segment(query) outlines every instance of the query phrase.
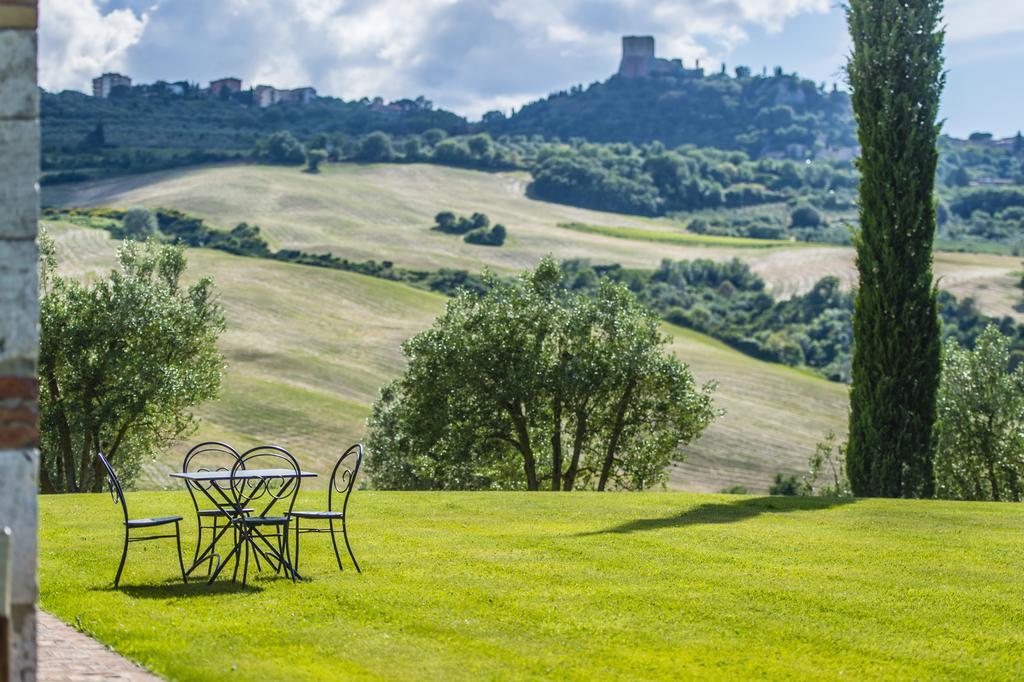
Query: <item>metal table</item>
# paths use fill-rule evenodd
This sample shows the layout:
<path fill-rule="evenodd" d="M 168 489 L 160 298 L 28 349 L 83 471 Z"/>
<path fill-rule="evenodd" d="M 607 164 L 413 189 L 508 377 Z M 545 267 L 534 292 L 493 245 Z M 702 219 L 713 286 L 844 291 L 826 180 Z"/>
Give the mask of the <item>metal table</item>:
<path fill-rule="evenodd" d="M 284 490 L 298 478 L 315 478 L 317 473 L 302 471 L 297 473 L 291 469 L 239 469 L 234 474 L 234 480 L 244 482 L 252 492 L 242 499 L 237 499 L 231 488 L 232 471 L 222 469 L 213 471 L 202 470 L 191 472 L 171 472 L 170 477 L 182 479 L 194 489 L 201 491 L 210 502 L 226 516 L 228 522 L 213 538 L 186 573 L 190 575 L 198 566 L 216 558 L 217 566 L 207 582 L 212 583 L 232 557 L 239 553 L 244 543 L 248 542 L 255 552 L 270 561 L 275 561 L 296 579 L 300 577 L 286 557 L 256 527 L 238 534 L 232 549 L 222 561 L 214 551 L 216 544 L 228 529 L 236 525 L 232 519 L 242 515 L 249 504 L 260 499 L 271 483 L 278 482 Z M 272 494 L 258 516 L 266 516 L 281 497 Z M 265 547 L 261 547 L 256 540 L 262 540 Z"/>

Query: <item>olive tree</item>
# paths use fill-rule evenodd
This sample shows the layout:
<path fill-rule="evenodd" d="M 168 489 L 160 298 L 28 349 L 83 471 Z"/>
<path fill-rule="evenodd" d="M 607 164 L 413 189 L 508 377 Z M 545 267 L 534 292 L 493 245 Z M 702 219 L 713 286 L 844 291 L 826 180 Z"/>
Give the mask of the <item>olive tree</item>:
<path fill-rule="evenodd" d="M 182 248 L 126 241 L 118 253 L 120 268 L 89 284 L 57 275 L 53 244 L 44 235 L 42 242 L 40 317 L 41 334 L 39 362 L 41 443 L 40 489 L 44 492 L 100 491 L 104 477 L 93 453 L 102 450 L 128 484 L 136 476 L 144 458 L 189 432 L 194 423 L 190 408 L 217 395 L 224 362 L 215 345 L 225 323 L 210 280 L 205 278 L 185 289 L 179 282 L 187 264 Z"/>
<path fill-rule="evenodd" d="M 973 500 L 1020 501 L 1024 484 L 1024 365 L 1009 371 L 1010 341 L 994 326 L 989 326 L 977 340 L 973 350 L 963 348 L 951 341 L 946 349 L 938 398 L 937 447 L 935 462 L 936 491 L 937 497 Z"/>
<path fill-rule="evenodd" d="M 562 272 L 550 258 L 508 284 L 487 274 L 484 294 L 462 293 L 449 302 L 446 312 L 427 330 L 403 344 L 409 367 L 403 376 L 383 389 L 369 419 L 371 470 L 375 484 L 384 488 L 464 489 L 511 488 L 566 490 L 581 488 L 646 488 L 661 480 L 669 460 L 681 457 L 680 447 L 698 436 L 716 415 L 710 399 L 714 385 L 696 386 L 688 367 L 664 352 L 665 339 L 656 317 L 620 285 L 605 281 L 594 296 L 567 291 L 562 285 Z"/>

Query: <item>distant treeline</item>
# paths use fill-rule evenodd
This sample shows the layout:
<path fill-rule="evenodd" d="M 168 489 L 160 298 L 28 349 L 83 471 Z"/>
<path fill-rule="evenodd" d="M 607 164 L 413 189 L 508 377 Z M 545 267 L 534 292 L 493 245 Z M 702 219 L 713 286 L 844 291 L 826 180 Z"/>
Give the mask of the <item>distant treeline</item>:
<path fill-rule="evenodd" d="M 852 299 L 835 277 L 823 277 L 808 293 L 779 301 L 766 291 L 765 282 L 740 261 L 665 261 L 655 270 L 628 269 L 618 265 L 596 266 L 585 260 L 574 259 L 561 263 L 566 287 L 572 290 L 596 291 L 602 277 L 624 284 L 666 321 L 705 333 L 752 357 L 795 367 L 806 367 L 834 381 L 849 382 L 852 345 Z M 400 268 L 390 261 L 353 261 L 328 254 L 312 254 L 295 250 L 271 251 L 258 226 L 241 223 L 229 231 L 211 228 L 201 219 L 170 208 L 153 210 L 158 227 L 156 238 L 196 248 L 211 248 L 238 255 L 354 272 L 397 282 L 448 295 L 464 289 L 480 292 L 486 287 L 482 276 L 464 270 L 444 269 L 431 272 Z M 971 347 L 988 323 L 995 323 L 1011 341 L 1013 366 L 1024 360 L 1024 327 L 1008 317 L 997 319 L 982 314 L 971 298 L 959 300 L 947 291 L 940 291 L 939 301 L 944 337 L 956 339 L 962 346 Z M 47 209 L 43 216 L 107 230 L 116 238 L 125 238 L 124 210 L 107 208 L 81 209 Z"/>

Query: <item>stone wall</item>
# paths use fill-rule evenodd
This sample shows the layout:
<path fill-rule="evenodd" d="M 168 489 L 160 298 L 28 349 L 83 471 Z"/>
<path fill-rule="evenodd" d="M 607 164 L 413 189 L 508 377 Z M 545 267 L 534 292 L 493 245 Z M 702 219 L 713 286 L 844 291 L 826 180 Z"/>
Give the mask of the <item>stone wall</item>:
<path fill-rule="evenodd" d="M 10 680 L 35 680 L 35 621 L 37 541 L 37 512 L 36 501 L 38 454 L 37 395 L 36 367 L 38 346 L 38 258 L 37 235 L 39 158 L 38 91 L 36 83 L 36 42 L 37 8 L 35 0 L 0 0 L 0 525 L 12 530 L 11 631 Z"/>

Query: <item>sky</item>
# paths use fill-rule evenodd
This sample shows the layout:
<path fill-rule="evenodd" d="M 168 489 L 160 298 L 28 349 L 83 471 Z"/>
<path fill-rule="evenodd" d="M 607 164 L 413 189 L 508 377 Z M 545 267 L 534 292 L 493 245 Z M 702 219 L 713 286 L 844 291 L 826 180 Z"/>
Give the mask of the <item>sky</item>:
<path fill-rule="evenodd" d="M 777 66 L 819 82 L 843 84 L 842 68 L 850 48 L 841 4 L 829 0 L 40 0 L 40 83 L 49 91 L 72 89 L 90 92 L 90 78 L 106 71 L 122 72 L 139 82 L 187 80 L 202 83 L 228 75 L 242 78 L 245 86 L 265 83 L 281 87 L 315 86 L 320 94 L 352 99 L 380 96 L 387 100 L 423 95 L 440 107 L 474 118 L 491 109 L 508 110 L 558 90 L 604 80 L 617 69 L 622 34 L 654 35 L 659 57 L 681 57 L 688 66 L 699 60 L 709 70 L 746 64 L 756 71 Z M 1009 137 L 1024 126 L 1024 0 L 946 0 L 948 81 L 942 106 L 946 132 L 961 137 L 978 130 Z"/>

